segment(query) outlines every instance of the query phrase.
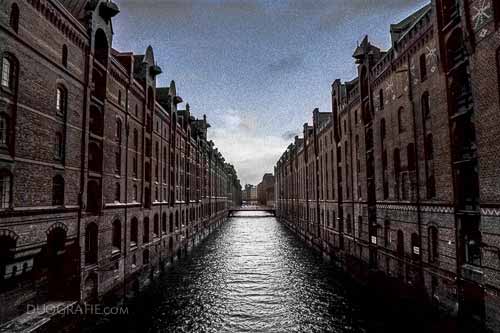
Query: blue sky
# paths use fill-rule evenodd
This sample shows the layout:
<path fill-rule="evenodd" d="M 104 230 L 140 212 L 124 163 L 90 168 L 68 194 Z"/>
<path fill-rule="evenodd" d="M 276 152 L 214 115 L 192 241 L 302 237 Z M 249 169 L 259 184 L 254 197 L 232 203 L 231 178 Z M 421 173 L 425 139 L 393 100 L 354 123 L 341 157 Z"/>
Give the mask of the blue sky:
<path fill-rule="evenodd" d="M 272 172 L 274 165 L 295 134 L 299 134 L 304 123 L 310 121 L 313 108 L 317 107 L 322 111 L 331 111 L 330 86 L 335 79 L 350 80 L 355 76 L 356 68 L 351 56 L 358 42 L 367 34 L 373 43 L 384 49 L 390 46 L 389 25 L 399 21 L 430 1 L 428 0 L 183 0 L 116 0 L 122 12 L 113 20 L 115 34 L 113 48 L 142 54 L 148 45 L 153 45 L 156 60 L 163 70 L 159 78 L 160 85 L 167 85 L 172 79 L 176 81 L 178 93 L 189 104 L 195 117 L 206 114 L 212 126 L 208 134 L 229 162 L 234 164 L 243 183 L 258 183 L 265 172 Z"/>

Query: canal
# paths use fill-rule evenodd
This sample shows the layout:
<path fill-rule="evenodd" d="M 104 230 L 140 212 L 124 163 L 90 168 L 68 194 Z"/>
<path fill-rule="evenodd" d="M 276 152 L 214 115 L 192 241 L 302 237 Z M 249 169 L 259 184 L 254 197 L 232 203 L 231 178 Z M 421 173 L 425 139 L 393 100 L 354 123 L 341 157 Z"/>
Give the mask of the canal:
<path fill-rule="evenodd" d="M 244 212 L 245 216 L 231 218 L 188 255 L 171 266 L 152 287 L 131 304 L 128 315 L 92 318 L 85 326 L 87 332 L 387 332 L 418 332 L 430 329 L 405 306 L 388 307 L 380 302 L 375 302 L 333 266 L 307 247 L 290 231 L 273 217 L 264 217 L 258 212 Z M 430 331 L 450 331 L 441 326 Z"/>

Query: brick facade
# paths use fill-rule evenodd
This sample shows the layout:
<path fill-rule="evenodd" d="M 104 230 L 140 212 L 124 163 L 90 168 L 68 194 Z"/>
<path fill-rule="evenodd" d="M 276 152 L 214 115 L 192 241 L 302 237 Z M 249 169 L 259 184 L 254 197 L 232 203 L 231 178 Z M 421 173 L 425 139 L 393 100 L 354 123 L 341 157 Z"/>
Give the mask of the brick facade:
<path fill-rule="evenodd" d="M 207 118 L 195 119 L 188 104 L 185 110 L 177 109 L 182 100 L 173 81 L 168 87 L 156 87 L 156 77 L 161 74 L 150 46 L 141 56 L 112 49 L 112 18 L 120 11 L 114 3 L 106 1 L 7 0 L 0 2 L 0 52 L 1 59 L 0 119 L 0 322 L 25 309 L 25 305 L 55 300 L 95 300 L 114 293 L 127 293 L 139 287 L 171 260 L 194 246 L 226 218 L 228 209 L 241 203 L 241 188 L 234 167 L 226 162 L 207 136 Z"/>
<path fill-rule="evenodd" d="M 381 273 L 393 288 L 413 290 L 435 305 L 452 313 L 477 319 L 493 329 L 498 329 L 500 320 L 499 198 L 500 164 L 495 140 L 499 135 L 500 113 L 499 75 L 500 55 L 500 6 L 494 1 L 474 1 L 436 0 L 399 23 L 391 25 L 392 47 L 385 52 L 372 45 L 367 36 L 353 53 L 358 69 L 358 76 L 350 82 L 334 81 L 332 85 L 332 111 L 324 113 L 314 110 L 312 125 L 305 123 L 303 136 L 290 145 L 275 167 L 278 217 L 312 246 L 338 262 L 355 276 L 363 280 L 377 280 Z"/>

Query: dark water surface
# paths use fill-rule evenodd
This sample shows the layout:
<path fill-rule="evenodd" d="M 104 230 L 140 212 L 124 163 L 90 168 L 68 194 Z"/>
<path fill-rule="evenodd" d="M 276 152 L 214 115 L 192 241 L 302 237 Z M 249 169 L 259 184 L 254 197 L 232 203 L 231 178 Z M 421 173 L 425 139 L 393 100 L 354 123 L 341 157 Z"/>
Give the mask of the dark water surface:
<path fill-rule="evenodd" d="M 395 313 L 393 308 L 379 309 L 371 303 L 367 305 L 363 293 L 331 265 L 307 247 L 273 217 L 240 217 L 231 219 L 211 235 L 189 255 L 175 263 L 143 296 L 137 298 L 129 309 L 131 314 L 121 317 L 94 318 L 87 325 L 89 332 L 390 332 L 425 331 L 419 328 L 420 322 L 409 313 L 407 318 Z M 257 215 L 264 213 L 250 212 Z"/>

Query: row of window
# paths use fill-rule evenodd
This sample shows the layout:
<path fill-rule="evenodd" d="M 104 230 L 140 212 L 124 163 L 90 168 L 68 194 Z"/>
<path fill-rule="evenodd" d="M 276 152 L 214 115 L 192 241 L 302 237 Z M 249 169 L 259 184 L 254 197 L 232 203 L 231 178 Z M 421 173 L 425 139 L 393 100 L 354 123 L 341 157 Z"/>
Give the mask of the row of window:
<path fill-rule="evenodd" d="M 91 223 L 87 225 L 85 235 L 85 262 L 87 265 L 96 264 L 98 259 L 98 227 L 96 223 Z M 122 225 L 121 221 L 117 219 L 112 224 L 111 245 L 112 243 L 112 253 L 117 254 L 121 252 L 122 248 Z M 179 219 L 179 213 L 175 212 L 175 222 L 174 219 L 174 214 L 170 213 L 168 228 L 167 232 L 167 214 L 163 212 L 161 224 L 161 234 L 172 233 L 180 228 Z M 136 217 L 132 217 L 130 225 L 130 247 L 136 247 L 139 243 L 139 221 Z M 145 217 L 143 221 L 143 230 L 142 243 L 146 244 L 150 242 L 150 222 L 149 217 Z M 153 225 L 153 238 L 159 237 L 160 233 L 160 226 L 159 215 L 155 213 Z M 184 219 L 188 220 L 188 214 L 182 213 L 181 220 L 184 221 Z"/>
<path fill-rule="evenodd" d="M 4 169 L 0 171 L 0 209 L 7 209 L 11 207 L 12 199 L 12 181 L 13 177 L 10 171 Z M 65 186 L 64 177 L 60 175 L 56 175 L 52 180 L 52 206 L 64 206 L 64 200 Z"/>

